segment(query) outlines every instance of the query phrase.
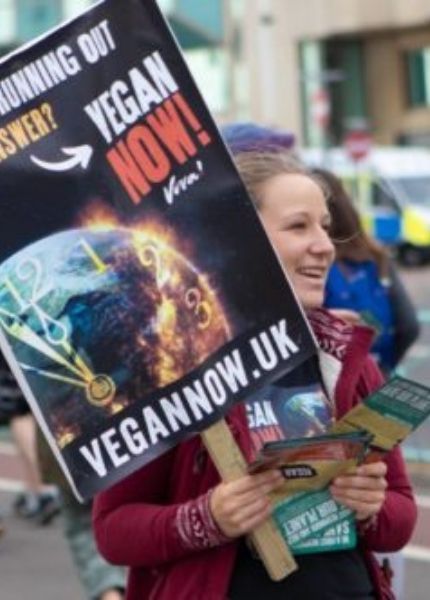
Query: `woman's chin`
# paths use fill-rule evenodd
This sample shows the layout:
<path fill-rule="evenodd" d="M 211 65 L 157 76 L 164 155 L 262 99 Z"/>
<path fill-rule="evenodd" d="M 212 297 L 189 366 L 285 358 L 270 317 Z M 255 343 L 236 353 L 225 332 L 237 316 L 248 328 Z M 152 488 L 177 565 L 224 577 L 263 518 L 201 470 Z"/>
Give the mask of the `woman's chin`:
<path fill-rule="evenodd" d="M 315 290 L 311 291 L 304 291 L 298 294 L 300 301 L 302 305 L 305 310 L 311 310 L 322 307 L 324 300 L 324 295 L 323 291 L 318 291 Z"/>

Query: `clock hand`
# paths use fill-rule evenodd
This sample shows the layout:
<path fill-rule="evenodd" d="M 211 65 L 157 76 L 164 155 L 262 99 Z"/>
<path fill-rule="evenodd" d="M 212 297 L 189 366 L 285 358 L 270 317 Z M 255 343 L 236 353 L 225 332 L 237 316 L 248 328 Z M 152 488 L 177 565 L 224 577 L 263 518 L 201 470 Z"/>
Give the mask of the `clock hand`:
<path fill-rule="evenodd" d="M 43 329 L 46 339 L 53 345 L 63 345 L 64 342 L 66 342 L 68 335 L 67 328 L 60 322 L 52 318 L 42 309 L 36 304 L 31 305 L 35 311 Z M 60 335 L 56 336 L 55 330 Z"/>
<path fill-rule="evenodd" d="M 42 291 L 33 289 L 31 299 L 27 300 L 24 299 L 14 284 L 7 276 L 3 282 L 4 286 L 14 299 L 20 308 L 19 314 L 26 313 L 29 309 L 33 309 L 40 323 L 45 335 L 46 339 L 53 345 L 61 344 L 68 336 L 67 328 L 60 322 L 52 318 L 38 303 L 40 299 L 47 295 L 53 289 L 49 287 Z M 26 281 L 29 277 L 29 274 L 23 272 L 23 267 L 30 265 L 38 273 L 40 268 L 39 263 L 30 259 L 18 265 L 17 274 L 22 281 Z"/>
<path fill-rule="evenodd" d="M 76 366 L 51 347 L 41 336 L 37 334 L 19 317 L 0 307 L 0 323 L 7 332 L 12 336 L 36 350 L 49 358 L 53 361 L 63 366 L 86 382 L 88 382 L 94 378 L 92 371 L 87 367 L 82 359 L 79 355 L 75 354 L 74 359 Z M 69 355 L 73 355 L 73 349 L 67 342 L 63 342 L 62 346 Z"/>
<path fill-rule="evenodd" d="M 66 339 L 61 345 L 68 357 L 71 357 L 75 364 L 81 372 L 81 377 L 87 382 L 91 381 L 95 375 L 92 370 L 88 367 L 82 358 L 75 350 Z"/>
<path fill-rule="evenodd" d="M 78 368 L 66 359 L 49 345 L 41 336 L 37 334 L 19 317 L 10 313 L 4 309 L 0 308 L 0 323 L 9 334 L 69 370 L 80 378 L 79 380 L 27 365 L 20 365 L 27 370 L 35 372 L 43 376 L 77 386 L 85 388 L 88 401 L 95 406 L 101 407 L 110 404 L 114 397 L 116 388 L 114 381 L 107 375 L 100 374 L 96 375 L 87 367 L 82 359 L 66 341 L 61 344 L 63 348 L 69 355 L 73 355 L 74 361 L 78 364 Z"/>
<path fill-rule="evenodd" d="M 72 384 L 72 385 L 80 387 L 85 388 L 87 387 L 85 382 L 69 377 L 64 376 L 31 366 L 24 363 L 20 363 L 20 366 L 26 371 L 36 373 L 39 375 L 66 383 Z"/>

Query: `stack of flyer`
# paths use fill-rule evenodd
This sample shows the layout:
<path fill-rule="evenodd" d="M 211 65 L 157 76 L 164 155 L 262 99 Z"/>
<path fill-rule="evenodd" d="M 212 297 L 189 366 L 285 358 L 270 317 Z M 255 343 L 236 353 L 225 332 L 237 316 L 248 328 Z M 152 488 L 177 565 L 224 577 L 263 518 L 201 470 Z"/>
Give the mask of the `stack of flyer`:
<path fill-rule="evenodd" d="M 351 510 L 335 501 L 329 491 L 330 482 L 337 476 L 347 473 L 359 465 L 381 459 L 383 455 L 400 443 L 430 415 L 430 389 L 418 383 L 396 376 L 346 414 L 323 436 L 272 442 L 265 445 L 249 468 L 252 473 L 278 467 L 284 475 L 285 485 L 272 497 L 275 505 L 274 517 L 293 554 L 302 554 L 346 549 L 356 546 L 357 536 L 354 514 Z"/>

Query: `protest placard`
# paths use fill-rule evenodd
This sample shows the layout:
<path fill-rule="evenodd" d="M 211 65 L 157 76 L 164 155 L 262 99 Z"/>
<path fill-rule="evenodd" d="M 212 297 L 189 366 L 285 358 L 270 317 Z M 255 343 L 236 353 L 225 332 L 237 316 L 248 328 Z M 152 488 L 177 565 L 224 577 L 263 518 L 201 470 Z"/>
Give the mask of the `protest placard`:
<path fill-rule="evenodd" d="M 2 229 L 0 256 L 0 345 L 45 434 L 78 497 L 85 499 L 113 484 L 183 440 L 218 421 L 234 403 L 306 360 L 314 351 L 314 341 L 230 157 L 157 5 L 151 0 L 107 0 L 6 58 L 0 63 L 0 210 Z"/>

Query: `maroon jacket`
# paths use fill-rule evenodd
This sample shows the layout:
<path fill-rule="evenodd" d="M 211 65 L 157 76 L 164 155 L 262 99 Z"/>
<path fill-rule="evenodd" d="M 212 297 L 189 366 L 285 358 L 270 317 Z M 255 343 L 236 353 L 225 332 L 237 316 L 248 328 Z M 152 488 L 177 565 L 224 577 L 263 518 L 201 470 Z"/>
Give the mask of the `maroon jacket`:
<path fill-rule="evenodd" d="M 237 541 L 223 540 L 208 510 L 208 491 L 219 483 L 219 477 L 198 436 L 178 446 L 97 497 L 94 506 L 94 529 L 99 549 L 109 562 L 130 567 L 127 600 L 194 600 L 201 598 L 207 600 L 225 600 L 237 550 Z M 339 417 L 381 385 L 383 376 L 368 355 L 372 336 L 369 329 L 362 327 L 352 328 L 319 309 L 312 314 L 310 320 L 322 350 L 339 374 L 334 373 L 334 396 Z M 390 596 L 371 551 L 385 552 L 399 550 L 409 541 L 416 519 L 416 508 L 400 451 L 396 449 L 386 457 L 388 487 L 385 503 L 375 523 L 362 532 L 360 544 L 380 599 L 386 599 Z M 251 442 L 247 426 L 244 405 L 238 404 L 230 411 L 227 421 L 246 457 L 251 456 Z"/>

